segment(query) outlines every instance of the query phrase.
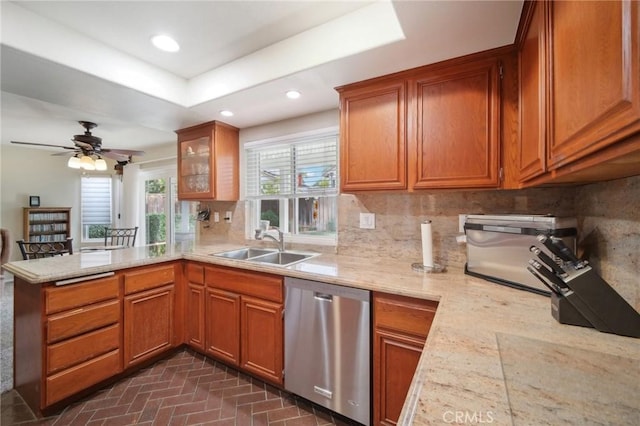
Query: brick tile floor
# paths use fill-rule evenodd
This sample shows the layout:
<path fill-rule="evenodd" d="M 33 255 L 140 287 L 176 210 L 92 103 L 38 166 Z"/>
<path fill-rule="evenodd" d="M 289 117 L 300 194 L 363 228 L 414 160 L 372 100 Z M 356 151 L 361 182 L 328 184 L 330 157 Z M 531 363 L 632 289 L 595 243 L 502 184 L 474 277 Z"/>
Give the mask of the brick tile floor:
<path fill-rule="evenodd" d="M 94 426 L 101 425 L 115 426 L 120 425 L 209 425 L 258 426 L 264 425 L 287 426 L 349 425 L 355 424 L 323 408 L 310 403 L 189 350 L 185 349 L 108 387 L 97 392 L 90 397 L 70 405 L 57 415 L 45 418 L 37 419 L 14 390 L 2 393 L 0 425 L 16 425 Z"/>

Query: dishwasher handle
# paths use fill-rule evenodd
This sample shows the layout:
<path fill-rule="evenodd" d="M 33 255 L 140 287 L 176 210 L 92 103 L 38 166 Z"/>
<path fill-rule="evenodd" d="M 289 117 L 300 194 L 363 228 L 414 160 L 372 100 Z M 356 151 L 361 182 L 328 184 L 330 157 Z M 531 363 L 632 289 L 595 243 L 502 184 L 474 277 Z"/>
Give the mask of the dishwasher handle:
<path fill-rule="evenodd" d="M 318 292 L 314 292 L 314 299 L 315 299 L 322 302 L 332 302 L 333 300 L 333 295 L 325 293 Z"/>

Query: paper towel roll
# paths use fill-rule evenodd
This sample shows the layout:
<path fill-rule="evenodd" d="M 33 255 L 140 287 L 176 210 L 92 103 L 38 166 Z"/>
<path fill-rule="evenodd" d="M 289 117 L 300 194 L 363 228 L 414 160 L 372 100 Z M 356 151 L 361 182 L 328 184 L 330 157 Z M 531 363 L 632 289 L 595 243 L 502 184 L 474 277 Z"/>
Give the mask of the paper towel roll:
<path fill-rule="evenodd" d="M 432 268 L 434 266 L 433 262 L 432 243 L 432 228 L 431 221 L 426 221 L 421 224 L 422 247 L 423 255 L 423 266 Z"/>

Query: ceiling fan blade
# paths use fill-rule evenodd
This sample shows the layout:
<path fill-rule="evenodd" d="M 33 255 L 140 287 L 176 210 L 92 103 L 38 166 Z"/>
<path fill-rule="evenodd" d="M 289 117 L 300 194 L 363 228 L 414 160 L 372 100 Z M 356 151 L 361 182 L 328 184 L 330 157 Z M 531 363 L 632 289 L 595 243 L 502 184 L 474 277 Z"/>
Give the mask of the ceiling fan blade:
<path fill-rule="evenodd" d="M 111 152 L 107 150 L 106 152 L 104 151 L 100 152 L 100 155 L 107 158 L 113 159 L 117 161 L 129 161 L 129 155 L 112 152 Z"/>
<path fill-rule="evenodd" d="M 73 147 L 58 145 L 46 144 L 29 142 L 15 141 L 11 141 L 11 143 L 15 144 L 28 145 L 37 146 L 54 147 L 72 150 L 74 150 L 77 148 Z"/>
<path fill-rule="evenodd" d="M 51 154 L 53 156 L 68 156 L 76 153 L 73 152 L 60 152 Z"/>
<path fill-rule="evenodd" d="M 140 156 L 144 155 L 144 151 L 131 150 L 121 149 L 101 149 L 101 153 L 105 153 L 108 152 L 125 156 L 130 156 L 135 155 Z"/>

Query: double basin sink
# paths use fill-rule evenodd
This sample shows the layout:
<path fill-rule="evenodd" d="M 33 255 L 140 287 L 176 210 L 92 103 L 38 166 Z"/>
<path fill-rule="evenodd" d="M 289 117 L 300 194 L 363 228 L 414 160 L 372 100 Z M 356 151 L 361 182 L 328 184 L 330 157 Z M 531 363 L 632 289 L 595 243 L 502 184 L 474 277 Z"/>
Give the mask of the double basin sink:
<path fill-rule="evenodd" d="M 273 250 L 256 248 L 242 248 L 240 249 L 233 250 L 212 254 L 215 256 L 236 260 L 241 260 L 250 262 L 281 266 L 284 267 L 303 261 L 318 255 L 315 253 L 305 253 Z"/>

